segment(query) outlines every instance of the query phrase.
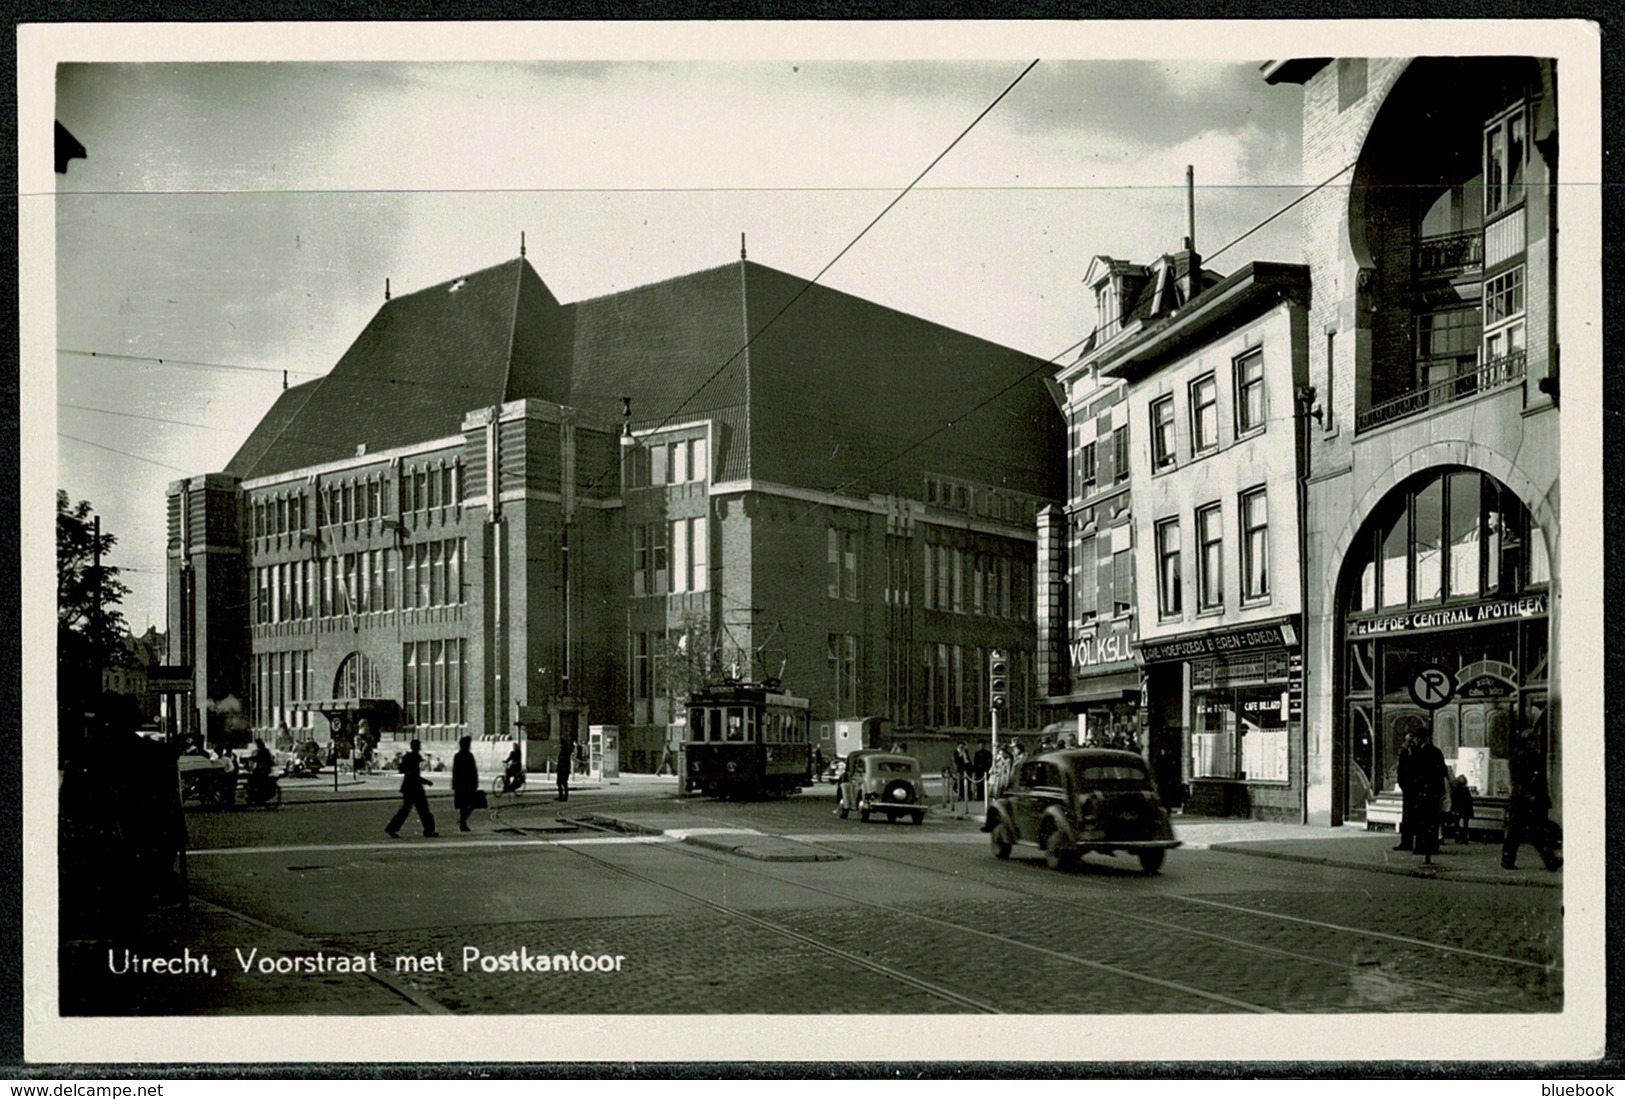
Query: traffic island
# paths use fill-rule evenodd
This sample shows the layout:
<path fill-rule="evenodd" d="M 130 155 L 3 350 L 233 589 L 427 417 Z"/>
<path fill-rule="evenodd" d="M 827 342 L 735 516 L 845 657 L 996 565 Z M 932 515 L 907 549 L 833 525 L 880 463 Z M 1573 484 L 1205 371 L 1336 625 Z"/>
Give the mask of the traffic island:
<path fill-rule="evenodd" d="M 846 856 L 808 843 L 762 833 L 754 829 L 696 824 L 693 817 L 685 814 L 634 814 L 622 815 L 594 814 L 581 818 L 583 823 L 631 835 L 663 836 L 696 846 L 761 861 L 786 862 L 816 862 L 845 860 Z"/>

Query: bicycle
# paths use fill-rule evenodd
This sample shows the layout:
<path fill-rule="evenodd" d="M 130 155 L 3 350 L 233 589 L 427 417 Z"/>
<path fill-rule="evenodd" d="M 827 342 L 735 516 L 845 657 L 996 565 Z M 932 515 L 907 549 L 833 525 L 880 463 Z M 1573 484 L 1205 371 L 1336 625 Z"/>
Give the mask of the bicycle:
<path fill-rule="evenodd" d="M 514 774 L 511 784 L 507 781 L 508 776 L 503 773 L 494 774 L 491 784 L 491 796 L 498 797 L 508 794 L 518 796 L 523 793 L 526 783 L 526 774 L 521 771 Z"/>

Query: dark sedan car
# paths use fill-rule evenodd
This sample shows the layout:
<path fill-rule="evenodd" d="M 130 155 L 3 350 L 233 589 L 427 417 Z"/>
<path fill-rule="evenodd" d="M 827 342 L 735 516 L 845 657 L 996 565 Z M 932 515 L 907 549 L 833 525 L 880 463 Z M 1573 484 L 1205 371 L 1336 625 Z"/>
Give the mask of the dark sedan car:
<path fill-rule="evenodd" d="M 1048 753 L 1023 762 L 1004 791 L 991 801 L 983 830 L 990 834 L 995 857 L 1008 858 L 1015 843 L 1038 846 L 1053 869 L 1070 869 L 1085 852 L 1113 854 L 1120 850 L 1136 854 L 1145 873 L 1155 873 L 1161 867 L 1167 850 L 1179 845 L 1143 757 L 1128 751 L 1083 749 Z"/>

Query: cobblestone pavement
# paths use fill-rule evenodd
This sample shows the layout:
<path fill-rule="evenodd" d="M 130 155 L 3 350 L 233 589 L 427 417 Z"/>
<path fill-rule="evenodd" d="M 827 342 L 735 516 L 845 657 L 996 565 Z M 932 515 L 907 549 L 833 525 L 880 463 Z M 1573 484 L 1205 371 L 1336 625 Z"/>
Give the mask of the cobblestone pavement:
<path fill-rule="evenodd" d="M 217 836 L 199 835 L 191 876 L 208 918 L 177 924 L 157 944 L 229 953 L 238 946 L 292 958 L 319 950 L 377 955 L 387 968 L 381 979 L 341 975 L 183 983 L 172 978 L 147 996 L 140 985 L 69 979 L 63 1002 L 87 1013 L 224 1013 L 691 1014 L 935 1014 L 987 1010 L 1032 1014 L 1235 1013 L 1254 1008 L 1290 1012 L 1551 1012 L 1563 1008 L 1562 891 L 1433 881 L 1194 850 L 1177 851 L 1155 878 L 1094 856 L 1075 872 L 1057 875 L 1026 851 L 1008 862 L 994 860 L 973 824 L 939 820 L 922 827 L 834 824 L 825 798 L 751 806 L 667 803 L 655 807 L 697 827 L 757 827 L 779 835 L 812 833 L 848 857 L 835 862 L 765 863 L 694 848 L 670 838 L 559 832 L 556 807 L 530 806 L 550 830 L 528 835 L 517 817 L 484 819 L 476 833 L 437 840 L 376 838 L 380 805 L 308 805 L 293 813 L 222 818 Z M 518 951 L 621 959 L 594 971 L 492 971 L 463 964 L 467 948 L 496 960 Z M 71 966 L 95 968 L 95 944 L 76 944 Z M 395 968 L 398 956 L 439 960 L 427 968 Z M 616 794 L 595 806 L 607 811 L 636 801 Z"/>

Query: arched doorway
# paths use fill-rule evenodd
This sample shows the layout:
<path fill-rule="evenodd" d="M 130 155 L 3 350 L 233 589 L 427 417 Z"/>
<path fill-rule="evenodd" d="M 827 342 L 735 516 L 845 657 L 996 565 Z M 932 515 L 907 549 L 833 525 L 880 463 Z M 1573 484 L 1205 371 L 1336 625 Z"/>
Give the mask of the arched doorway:
<path fill-rule="evenodd" d="M 1341 654 L 1337 701 L 1342 715 L 1339 768 L 1344 820 L 1365 820 L 1371 807 L 1393 799 L 1399 745 L 1410 731 L 1429 731 L 1454 774 L 1465 774 L 1480 796 L 1492 801 L 1509 793 L 1507 766 L 1513 729 L 1523 726 L 1543 728 L 1548 684 L 1550 558 L 1545 536 L 1518 495 L 1496 478 L 1474 468 L 1456 466 L 1428 469 L 1390 491 L 1361 527 L 1344 562 L 1337 597 Z M 1547 742 L 1548 760 L 1555 762 L 1556 743 Z"/>
<path fill-rule="evenodd" d="M 335 675 L 333 687 L 333 698 L 340 700 L 358 700 L 362 698 L 376 698 L 382 695 L 381 678 L 375 664 L 363 653 L 351 652 L 341 663 Z"/>

